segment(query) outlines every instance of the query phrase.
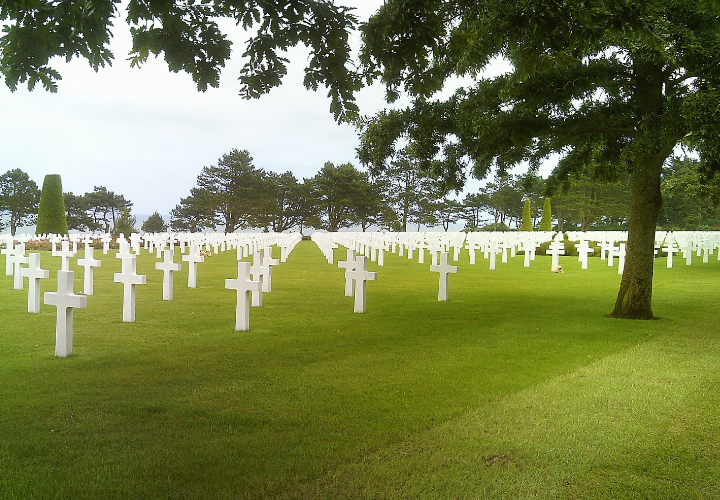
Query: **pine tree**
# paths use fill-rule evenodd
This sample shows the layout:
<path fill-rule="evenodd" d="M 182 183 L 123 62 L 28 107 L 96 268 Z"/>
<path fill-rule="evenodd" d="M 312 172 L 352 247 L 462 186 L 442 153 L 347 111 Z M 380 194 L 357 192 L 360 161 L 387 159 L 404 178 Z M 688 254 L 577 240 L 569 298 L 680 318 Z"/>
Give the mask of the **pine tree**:
<path fill-rule="evenodd" d="M 161 215 L 157 211 L 142 223 L 141 231 L 148 233 L 161 233 L 166 231 L 168 227 Z"/>
<path fill-rule="evenodd" d="M 130 236 L 132 233 L 137 231 L 135 227 L 137 222 L 136 217 L 131 215 L 130 211 L 127 209 L 123 209 L 121 216 L 117 220 L 115 225 L 111 233 L 113 236 L 117 237 L 121 234 L 125 235 L 126 238 Z"/>
<path fill-rule="evenodd" d="M 47 174 L 44 179 L 39 205 L 36 230 L 36 234 L 68 234 L 68 228 L 62 189 L 61 177 L 57 174 Z"/>
<path fill-rule="evenodd" d="M 522 218 L 522 223 L 520 227 L 520 231 L 532 231 L 533 229 L 531 213 L 531 203 L 529 198 L 525 200 Z"/>
<path fill-rule="evenodd" d="M 552 231 L 552 222 L 551 203 L 550 198 L 545 198 L 542 215 L 541 221 L 538 228 L 539 231 Z"/>

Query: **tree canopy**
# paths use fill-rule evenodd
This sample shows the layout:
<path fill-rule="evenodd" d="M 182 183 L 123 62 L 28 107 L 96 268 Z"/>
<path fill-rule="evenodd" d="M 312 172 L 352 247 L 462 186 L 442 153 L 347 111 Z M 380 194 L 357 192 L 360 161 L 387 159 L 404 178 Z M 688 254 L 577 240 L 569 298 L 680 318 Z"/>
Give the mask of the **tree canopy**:
<path fill-rule="evenodd" d="M 29 178 L 28 174 L 18 169 L 8 171 L 0 176 L 0 230 L 5 224 L 3 218 L 7 216 L 7 224 L 10 228 L 11 235 L 15 235 L 17 228 L 34 224 L 36 220 L 40 195 L 40 191 L 34 181 Z"/>
<path fill-rule="evenodd" d="M 150 55 L 163 56 L 171 72 L 189 72 L 200 91 L 219 86 L 220 71 L 231 56 L 232 43 L 220 28 L 219 19 L 232 19 L 245 30 L 256 30 L 247 42 L 243 56 L 246 61 L 240 73 L 240 95 L 246 98 L 258 97 L 280 84 L 287 71 L 284 51 L 299 44 L 309 47 L 310 55 L 305 71 L 304 86 L 315 91 L 321 85 L 328 88 L 332 112 L 337 119 L 354 116 L 357 110 L 353 95 L 360 86 L 360 80 L 350 64 L 349 34 L 358 22 L 348 8 L 335 5 L 332 0 L 265 0 L 153 1 L 129 0 L 126 19 L 133 41 L 130 59 L 133 66 L 142 65 Z M 86 59 L 95 71 L 113 62 L 114 56 L 108 49 L 114 23 L 120 18 L 117 0 L 98 0 L 91 2 L 38 0 L 31 2 L 0 2 L 0 23 L 5 25 L 0 42 L 0 71 L 9 89 L 14 90 L 24 82 L 31 90 L 39 83 L 48 91 L 55 92 L 61 76 L 51 65 L 53 57 L 59 56 L 69 61 L 76 57 Z"/>
<path fill-rule="evenodd" d="M 548 187 L 569 184 L 578 172 L 595 179 L 611 180 L 630 173 L 632 195 L 629 222 L 628 257 L 612 317 L 652 318 L 652 271 L 655 229 L 662 203 L 660 184 L 662 166 L 679 144 L 698 151 L 707 173 L 720 169 L 720 23 L 715 4 L 673 0 L 622 2 L 610 0 L 508 2 L 501 0 L 388 0 L 363 28 L 362 60 L 369 80 L 378 78 L 385 84 L 390 102 L 403 90 L 411 95 L 414 103 L 405 109 L 384 111 L 369 121 L 363 132 L 360 159 L 379 170 L 406 140 L 425 162 L 433 162 L 448 187 L 461 187 L 469 171 L 478 178 L 527 162 L 533 172 L 554 153 L 561 156 Z M 451 76 L 470 76 L 474 82 L 443 101 L 434 97 Z M 482 72 L 499 56 L 512 63 L 509 73 L 484 78 Z"/>

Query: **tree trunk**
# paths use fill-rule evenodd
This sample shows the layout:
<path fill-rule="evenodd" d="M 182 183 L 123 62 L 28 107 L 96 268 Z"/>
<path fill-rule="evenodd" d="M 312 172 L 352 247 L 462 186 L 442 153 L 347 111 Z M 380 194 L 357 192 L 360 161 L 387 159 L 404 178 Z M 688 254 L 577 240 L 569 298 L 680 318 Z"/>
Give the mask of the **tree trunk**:
<path fill-rule="evenodd" d="M 663 79 L 662 64 L 637 58 L 633 65 L 633 72 L 636 85 L 633 99 L 638 113 L 639 122 L 639 135 L 633 141 L 647 148 L 645 154 L 639 154 L 633 165 L 631 185 L 631 202 L 625 266 L 615 306 L 609 317 L 631 319 L 653 319 L 652 306 L 652 291 L 655 231 L 662 203 L 661 184 L 661 172 L 663 163 L 672 152 L 675 142 L 666 132 L 662 116 L 664 112 Z"/>
<path fill-rule="evenodd" d="M 631 184 L 632 192 L 626 257 L 624 270 L 614 310 L 609 317 L 631 319 L 653 319 L 652 306 L 652 289 L 655 234 L 656 226 L 662 204 L 662 198 L 660 185 L 661 177 L 661 170 L 665 157 L 663 153 L 659 153 L 643 162 L 635 168 Z"/>

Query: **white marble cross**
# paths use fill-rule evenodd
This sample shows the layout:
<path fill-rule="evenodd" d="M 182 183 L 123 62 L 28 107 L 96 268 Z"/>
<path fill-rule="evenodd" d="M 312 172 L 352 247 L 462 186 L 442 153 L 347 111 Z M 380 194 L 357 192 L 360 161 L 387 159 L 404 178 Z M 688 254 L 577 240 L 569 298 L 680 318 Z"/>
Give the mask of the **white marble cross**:
<path fill-rule="evenodd" d="M 263 285 L 263 292 L 270 293 L 271 291 L 272 266 L 278 265 L 280 260 L 272 258 L 272 247 L 267 246 L 269 247 L 265 247 L 262 255 L 263 261 L 264 266 L 268 267 L 269 271 L 262 281 Z"/>
<path fill-rule="evenodd" d="M 0 250 L 0 254 L 1 253 L 6 255 L 6 269 L 5 267 L 6 276 L 10 276 L 13 275 L 13 264 L 12 257 L 15 253 L 17 251 L 13 241 L 8 240 L 7 245 L 6 243 L 6 248 Z"/>
<path fill-rule="evenodd" d="M 12 262 L 14 277 L 14 290 L 23 290 L 23 276 L 21 272 L 23 264 L 28 264 L 29 260 L 25 255 L 24 243 L 15 247 L 15 250 L 11 257 L 8 257 Z"/>
<path fill-rule="evenodd" d="M 271 271 L 271 267 L 263 265 L 263 251 L 259 250 L 254 253 L 252 266 L 250 268 L 250 273 L 255 280 L 264 284 L 261 290 L 257 292 L 253 291 L 252 296 L 252 307 L 258 307 L 262 306 L 262 294 L 265 288 L 264 281 L 269 278 Z"/>
<path fill-rule="evenodd" d="M 338 261 L 338 268 L 343 268 L 347 271 L 355 270 L 356 266 L 355 255 L 355 251 L 348 248 L 347 251 L 347 257 L 345 261 Z M 346 277 L 345 282 L 345 296 L 352 297 L 354 293 L 353 279 Z"/>
<path fill-rule="evenodd" d="M 555 239 L 551 243 L 546 253 L 552 256 L 551 263 L 551 270 L 556 269 L 559 264 L 559 256 L 565 254 L 564 247 L 564 243 Z"/>
<path fill-rule="evenodd" d="M 134 253 L 138 254 L 140 250 L 140 245 L 141 235 L 138 233 L 132 233 L 129 238 L 131 247 Z"/>
<path fill-rule="evenodd" d="M 96 267 L 100 267 L 101 261 L 94 258 L 94 248 L 87 243 L 85 243 L 84 254 L 84 258 L 78 259 L 77 264 L 82 267 L 84 267 L 84 295 L 93 295 L 94 290 L 93 287 L 93 269 Z"/>
<path fill-rule="evenodd" d="M 449 252 L 440 252 L 440 261 L 438 265 L 431 265 L 430 268 L 431 272 L 436 272 L 440 273 L 439 282 L 439 286 L 438 301 L 448 301 L 448 279 L 449 273 L 458 273 L 458 266 L 449 265 Z"/>
<path fill-rule="evenodd" d="M 594 248 L 590 247 L 588 240 L 581 240 L 578 246 L 576 247 L 578 252 L 578 259 L 581 263 L 581 269 L 588 269 L 588 256 L 594 252 Z"/>
<path fill-rule="evenodd" d="M 190 246 L 190 250 L 188 254 L 181 257 L 182 260 L 188 262 L 188 288 L 197 288 L 197 264 L 203 262 L 204 262 L 204 257 L 200 255 L 200 248 L 198 244 L 193 244 Z"/>
<path fill-rule="evenodd" d="M 135 255 L 131 252 L 130 244 L 123 238 L 118 238 L 118 244 L 119 248 L 118 252 L 115 257 L 119 259 L 123 259 L 128 258 Z"/>
<path fill-rule="evenodd" d="M 367 271 L 367 266 L 366 257 L 362 256 L 358 256 L 356 259 L 356 269 L 346 271 L 345 276 L 355 281 L 355 286 L 354 313 L 364 313 L 366 310 L 366 280 L 377 280 L 377 272 L 371 272 Z"/>
<path fill-rule="evenodd" d="M 103 254 L 107 254 L 109 249 L 110 243 L 112 239 L 112 238 L 111 234 L 106 233 L 101 236 L 101 240 L 103 244 Z"/>
<path fill-rule="evenodd" d="M 155 264 L 155 269 L 163 271 L 163 300 L 168 301 L 173 299 L 173 281 L 172 272 L 181 270 L 181 263 L 173 263 L 174 253 L 174 247 L 171 247 L 163 251 L 164 256 L 164 260 Z"/>
<path fill-rule="evenodd" d="M 51 255 L 54 256 L 61 257 L 61 270 L 65 271 L 69 270 L 69 259 L 75 256 L 76 252 L 70 249 L 70 242 L 67 240 L 61 240 L 61 250 L 56 250 L 53 243 Z"/>
<path fill-rule="evenodd" d="M 666 242 L 666 247 L 662 249 L 667 253 L 667 261 L 666 265 L 668 269 L 673 267 L 673 261 L 674 253 L 680 252 L 679 248 L 675 246 L 674 240 L 669 236 Z"/>
<path fill-rule="evenodd" d="M 497 239 L 491 239 L 488 247 L 490 263 L 489 261 L 489 270 L 496 270 L 496 255 L 501 251 L 499 248 Z"/>
<path fill-rule="evenodd" d="M 40 313 L 40 279 L 45 279 L 49 277 L 49 271 L 40 268 L 40 253 L 31 253 L 28 255 L 29 267 L 20 269 L 22 276 L 28 278 L 28 313 Z"/>
<path fill-rule="evenodd" d="M 114 274 L 114 282 L 124 284 L 123 305 L 123 322 L 135 322 L 135 311 L 136 285 L 141 285 L 146 283 L 146 276 L 136 274 L 136 256 L 132 255 L 122 259 L 122 272 Z"/>
<path fill-rule="evenodd" d="M 56 331 L 56 342 L 55 355 L 59 357 L 66 357 L 72 354 L 73 340 L 73 308 L 85 308 L 87 304 L 87 297 L 82 295 L 77 295 L 73 293 L 73 285 L 74 271 L 59 270 L 58 273 L 58 288 L 57 292 L 45 292 L 44 297 L 44 303 L 48 305 L 53 305 L 57 308 Z"/>
<path fill-rule="evenodd" d="M 622 275 L 624 270 L 625 261 L 626 255 L 626 243 L 619 243 L 619 249 L 617 250 L 618 262 L 618 274 Z"/>
<path fill-rule="evenodd" d="M 237 291 L 236 318 L 235 331 L 245 331 L 249 329 L 249 321 L 250 299 L 251 292 L 261 294 L 262 283 L 258 281 L 252 281 L 250 278 L 250 262 L 238 262 L 238 279 L 225 279 L 225 289 L 233 289 Z"/>

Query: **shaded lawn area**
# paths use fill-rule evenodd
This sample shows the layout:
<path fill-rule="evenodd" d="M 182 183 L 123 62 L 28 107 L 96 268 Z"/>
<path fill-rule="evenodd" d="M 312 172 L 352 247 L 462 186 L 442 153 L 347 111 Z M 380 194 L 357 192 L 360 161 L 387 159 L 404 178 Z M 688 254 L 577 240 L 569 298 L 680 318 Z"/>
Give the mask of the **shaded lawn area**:
<path fill-rule="evenodd" d="M 112 281 L 121 263 L 110 253 L 95 272 L 95 295 L 88 297 L 88 308 L 75 311 L 74 356 L 63 360 L 54 357 L 55 307 L 43 306 L 39 316 L 26 313 L 27 291 L 12 291 L 12 277 L 0 275 L 0 498 L 559 498 L 714 498 L 719 497 L 720 377 L 718 261 L 666 270 L 664 258 L 656 262 L 654 309 L 659 321 L 635 322 L 608 319 L 621 277 L 603 261 L 591 259 L 587 272 L 571 257 L 560 258 L 566 274 L 550 274 L 550 258 L 540 257 L 526 270 L 521 255 L 491 271 L 478 252 L 478 264 L 470 267 L 466 251 L 461 257 L 459 274 L 450 275 L 449 302 L 437 302 L 437 273 L 429 273 L 429 265 L 387 253 L 384 268 L 370 263 L 379 280 L 368 283 L 367 314 L 353 314 L 352 298 L 343 297 L 344 271 L 326 262 L 313 242 L 300 242 L 286 262 L 273 269 L 273 292 L 264 296 L 262 308 L 252 308 L 249 332 L 234 332 L 235 291 L 224 290 L 224 279 L 237 275 L 234 250 L 207 258 L 198 267 L 198 289 L 187 289 L 187 263 L 175 277 L 174 301 L 162 301 L 162 272 L 154 270 L 155 256 L 142 252 L 137 271 L 147 275 L 147 284 L 137 288 L 136 323 L 122 323 L 122 286 Z M 43 292 L 53 290 L 59 261 L 47 252 L 41 262 L 54 278 L 42 281 Z M 82 291 L 82 269 L 75 276 L 75 293 Z M 336 249 L 336 261 L 344 259 L 345 248 Z"/>

